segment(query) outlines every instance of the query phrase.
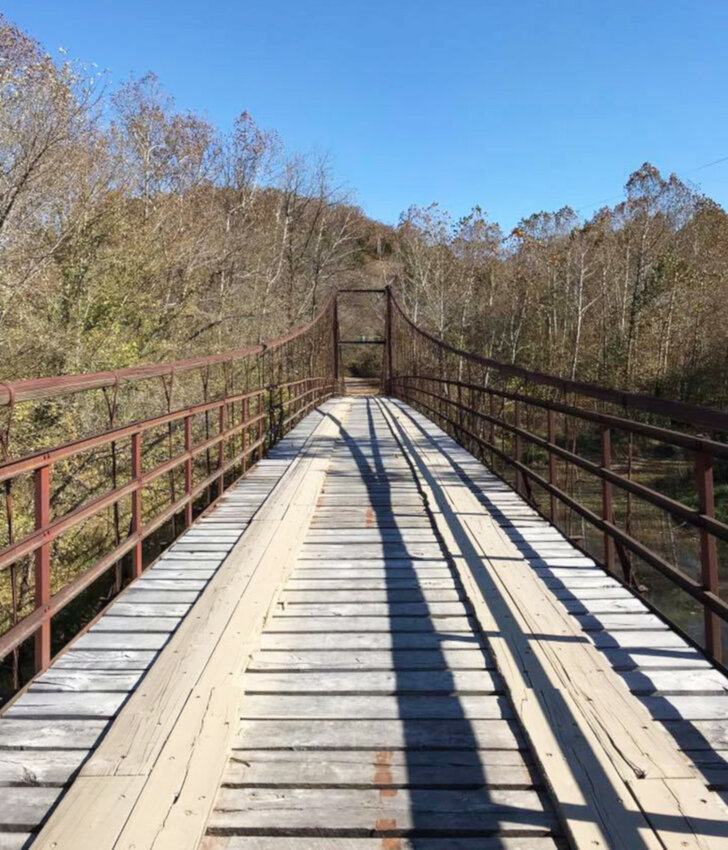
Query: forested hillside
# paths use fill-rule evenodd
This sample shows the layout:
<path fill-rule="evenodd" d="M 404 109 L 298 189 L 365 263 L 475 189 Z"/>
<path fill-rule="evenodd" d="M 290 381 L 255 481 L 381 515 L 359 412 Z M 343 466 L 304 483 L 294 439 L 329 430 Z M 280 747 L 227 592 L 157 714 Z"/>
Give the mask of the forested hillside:
<path fill-rule="evenodd" d="M 568 376 L 723 406 L 728 405 L 728 219 L 720 207 L 675 177 L 666 178 L 646 163 L 627 179 L 625 201 L 584 221 L 570 208 L 526 216 L 510 234 L 503 231 L 476 206 L 470 215 L 455 221 L 436 205 L 406 210 L 396 228 L 370 221 L 337 186 L 324 158 L 289 154 L 275 132 L 262 130 L 244 110 L 227 135 L 200 116 L 178 110 L 153 73 L 111 90 L 95 69 L 51 59 L 43 48 L 8 22 L 1 23 L 0 40 L 0 380 L 109 368 L 231 348 L 269 336 L 309 318 L 331 286 L 395 284 L 413 317 L 449 341 L 489 356 Z"/>

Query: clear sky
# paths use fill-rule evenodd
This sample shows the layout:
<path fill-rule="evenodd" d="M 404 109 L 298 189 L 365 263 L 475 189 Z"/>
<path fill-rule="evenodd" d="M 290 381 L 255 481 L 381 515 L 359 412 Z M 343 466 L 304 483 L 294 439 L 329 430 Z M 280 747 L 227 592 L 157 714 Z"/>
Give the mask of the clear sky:
<path fill-rule="evenodd" d="M 601 200 L 619 196 L 627 175 L 645 160 L 692 180 L 724 206 L 728 206 L 728 162 L 693 171 L 728 154 L 728 0 L 370 0 L 18 0 L 4 0 L 3 12 L 53 52 L 61 45 L 74 57 L 109 68 L 114 82 L 153 69 L 180 107 L 202 112 L 224 130 L 246 108 L 263 127 L 279 131 L 290 149 L 328 151 L 341 180 L 355 191 L 357 201 L 370 216 L 393 224 L 406 206 L 436 201 L 459 216 L 478 203 L 507 228 L 523 215 L 568 204 L 589 215 Z"/>

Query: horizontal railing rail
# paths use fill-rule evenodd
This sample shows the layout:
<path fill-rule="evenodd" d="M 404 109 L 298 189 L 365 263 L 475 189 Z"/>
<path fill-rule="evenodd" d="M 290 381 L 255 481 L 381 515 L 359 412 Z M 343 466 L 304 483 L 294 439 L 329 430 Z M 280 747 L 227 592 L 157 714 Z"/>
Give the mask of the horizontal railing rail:
<path fill-rule="evenodd" d="M 715 409 L 645 394 L 621 391 L 586 382 L 576 381 L 498 361 L 456 348 L 416 325 L 409 317 L 390 288 L 389 302 L 393 311 L 414 331 L 424 339 L 428 340 L 440 350 L 508 377 L 517 379 L 558 390 L 563 394 L 573 393 L 610 403 L 626 411 L 640 411 L 711 429 L 728 432 L 728 413 Z"/>
<path fill-rule="evenodd" d="M 635 562 L 644 563 L 698 604 L 703 612 L 701 645 L 719 662 L 723 653 L 722 622 L 728 621 L 728 602 L 721 596 L 718 543 L 725 549 L 728 542 L 728 523 L 715 515 L 714 465 L 728 462 L 728 413 L 639 394 L 620 392 L 515 367 L 457 349 L 415 325 L 389 289 L 387 312 L 387 341 L 385 380 L 389 392 L 424 412 L 501 475 L 514 474 L 514 487 L 534 508 L 578 543 L 570 528 L 572 512 L 603 538 L 598 555 L 588 543 L 583 548 L 618 578 L 639 591 Z M 692 491 L 686 495 L 662 492 L 654 480 L 634 480 L 634 448 L 638 443 L 648 450 L 658 444 L 687 457 L 678 466 L 686 476 L 692 467 Z M 671 539 L 671 559 L 658 540 L 644 539 L 632 516 L 638 502 L 664 516 L 695 549 L 694 563 Z M 625 469 L 615 469 L 614 446 L 626 447 Z M 679 629 L 674 615 L 658 605 L 659 612 Z M 623 507 L 621 521 L 615 514 L 618 499 Z"/>

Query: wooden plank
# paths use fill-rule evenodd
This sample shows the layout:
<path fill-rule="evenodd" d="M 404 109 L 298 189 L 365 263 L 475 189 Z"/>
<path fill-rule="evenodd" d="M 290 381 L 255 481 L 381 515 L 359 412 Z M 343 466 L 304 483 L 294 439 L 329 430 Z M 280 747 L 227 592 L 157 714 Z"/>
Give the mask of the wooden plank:
<path fill-rule="evenodd" d="M 182 621 L 182 616 L 151 616 L 147 617 L 131 616 L 115 616 L 111 614 L 107 614 L 90 630 L 89 634 L 97 634 L 107 632 L 121 633 L 126 632 L 171 634 Z"/>
<path fill-rule="evenodd" d="M 145 776 L 101 776 L 87 777 L 82 775 L 77 777 L 40 832 L 33 845 L 34 849 L 41 848 L 49 850 L 100 850 L 110 845 L 108 837 L 119 834 L 128 815 L 128 801 L 137 799 L 145 783 Z M 65 811 L 77 812 L 77 817 L 58 817 Z"/>
<path fill-rule="evenodd" d="M 111 650 L 115 652 L 128 651 L 156 651 L 161 649 L 167 644 L 171 633 L 167 632 L 108 632 L 92 629 L 74 642 L 74 649 L 96 651 Z"/>
<path fill-rule="evenodd" d="M 322 593 L 328 590 L 351 592 L 380 591 L 384 590 L 389 593 L 404 592 L 413 588 L 423 592 L 430 588 L 435 589 L 451 589 L 457 587 L 451 575 L 445 575 L 441 578 L 425 578 L 421 574 L 405 576 L 397 578 L 360 578 L 355 575 L 347 578 L 299 578 L 294 575 L 286 584 L 287 592 L 300 592 L 308 590 Z"/>
<path fill-rule="evenodd" d="M 369 558 L 365 559 L 350 557 L 344 550 L 334 563 L 322 562 L 320 567 L 301 559 L 297 565 L 296 572 L 301 574 L 306 573 L 307 577 L 312 577 L 312 570 L 337 570 L 345 573 L 356 574 L 363 570 L 373 571 L 378 570 L 388 573 L 393 570 L 406 570 L 411 574 L 426 575 L 429 569 L 445 569 L 452 576 L 449 562 L 441 557 L 430 558 L 415 560 L 409 557 Z"/>
<path fill-rule="evenodd" d="M 10 787 L 2 787 L 0 795 L 0 831 L 11 832 L 30 832 L 35 829 L 62 792 L 62 788 L 52 787 Z"/>
<path fill-rule="evenodd" d="M 210 568 L 198 568 L 193 563 L 179 562 L 175 561 L 173 565 L 164 561 L 160 561 L 154 566 L 149 568 L 145 576 L 150 586 L 158 580 L 171 579 L 169 580 L 183 579 L 188 576 L 191 579 L 201 579 L 206 581 L 214 575 L 216 569 Z"/>
<path fill-rule="evenodd" d="M 462 600 L 463 594 L 452 582 L 450 587 L 418 587 L 394 588 L 378 590 L 359 590 L 348 587 L 341 589 L 299 589 L 288 582 L 281 596 L 281 602 L 287 606 L 344 603 L 352 604 L 373 603 L 434 602 L 448 602 Z"/>
<path fill-rule="evenodd" d="M 34 837 L 29 833 L 12 831 L 14 832 L 0 832 L 0 850 L 26 850 L 30 845 L 31 839 Z"/>
<path fill-rule="evenodd" d="M 64 653 L 54 661 L 53 669 L 58 670 L 134 670 L 143 671 L 152 663 L 157 654 L 155 651 L 139 650 L 84 650 L 72 648 Z"/>
<path fill-rule="evenodd" d="M 342 544 L 401 543 L 406 544 L 420 542 L 436 544 L 436 539 L 431 527 L 409 528 L 387 528 L 371 527 L 363 529 L 320 529 L 316 527 L 311 527 L 306 537 L 306 545 L 321 544 Z"/>
<path fill-rule="evenodd" d="M 72 717 L 95 718 L 110 718 L 115 716 L 127 697 L 126 693 L 109 693 L 45 692 L 32 689 L 23 694 L 23 698 L 10 705 L 4 713 L 4 717 L 11 719 L 28 718 L 65 718 Z"/>
<path fill-rule="evenodd" d="M 494 665 L 489 655 L 479 649 L 456 648 L 424 650 L 398 649 L 385 652 L 377 651 L 353 652 L 345 650 L 314 651 L 296 650 L 286 651 L 268 651 L 256 653 L 247 671 L 322 670 L 326 669 L 371 670 L 392 670 L 395 666 L 400 671 L 420 669 L 435 670 L 441 669 L 452 670 L 468 669 L 474 670 L 490 668 Z"/>
<path fill-rule="evenodd" d="M 47 749 L 51 750 L 72 749 L 81 749 L 87 751 L 97 743 L 106 728 L 106 723 L 99 719 L 70 719 L 64 718 L 42 719 L 12 719 L 4 715 L 0 720 L 0 750 L 15 748 L 22 749 Z"/>
<path fill-rule="evenodd" d="M 247 694 L 348 694 L 352 695 L 418 693 L 470 693 L 493 694 L 502 691 L 502 684 L 497 676 L 485 671 L 453 671 L 445 670 L 407 671 L 399 669 L 390 672 L 384 671 L 328 672 L 247 673 L 244 678 L 244 687 Z"/>
<path fill-rule="evenodd" d="M 278 632 L 292 633 L 296 632 L 329 634 L 333 632 L 350 632 L 354 633 L 377 632 L 429 632 L 472 633 L 474 629 L 473 621 L 466 616 L 418 617 L 397 616 L 387 617 L 352 616 L 347 618 L 327 617 L 273 617 L 267 626 L 267 630 L 270 634 Z"/>
<path fill-rule="evenodd" d="M 692 649 L 682 637 L 668 630 L 647 631 L 623 630 L 611 633 L 606 631 L 594 632 L 589 635 L 590 642 L 600 649 L 620 649 L 637 650 L 658 649 L 667 651 L 676 650 L 685 650 Z"/>
<path fill-rule="evenodd" d="M 124 597 L 125 601 L 116 602 L 109 610 L 107 616 L 133 618 L 156 618 L 154 624 L 158 623 L 159 618 L 172 617 L 181 619 L 188 613 L 191 607 L 191 602 L 180 603 L 139 600 L 136 595 L 132 597 Z M 153 595 L 163 600 L 166 593 L 169 598 L 169 592 Z"/>
<path fill-rule="evenodd" d="M 304 580 L 332 580 L 365 583 L 369 587 L 372 581 L 382 582 L 387 586 L 395 586 L 399 583 L 420 584 L 428 580 L 454 580 L 448 565 L 435 566 L 425 565 L 415 567 L 408 561 L 392 562 L 386 567 L 375 566 L 369 567 L 361 566 L 357 568 L 337 562 L 308 561 L 299 563 L 292 577 L 295 581 Z M 316 565 L 311 567 L 303 566 L 302 563 Z"/>
<path fill-rule="evenodd" d="M 656 668 L 668 668 L 685 669 L 695 668 L 712 669 L 708 661 L 691 646 L 670 648 L 616 649 L 605 648 L 601 650 L 609 661 L 612 667 L 618 670 L 630 670 L 636 668 L 642 668 L 649 671 Z"/>
<path fill-rule="evenodd" d="M 327 787 L 368 786 L 380 788 L 513 786 L 526 787 L 533 785 L 534 777 L 522 754 L 516 750 L 494 750 L 376 751 L 318 750 L 314 753 L 307 751 L 263 750 L 233 751 L 223 777 L 223 785 L 241 787 Z"/>
<path fill-rule="evenodd" d="M 33 786 L 53 785 L 60 786 L 65 785 L 80 767 L 87 754 L 85 750 L 6 750 L 0 750 L 0 785 Z"/>
<path fill-rule="evenodd" d="M 557 846 L 551 838 L 531 836 L 515 838 L 509 837 L 483 838 L 419 838 L 410 839 L 399 837 L 395 839 L 369 838 L 348 838 L 339 836 L 331 838 L 317 836 L 313 845 L 311 836 L 244 836 L 226 835 L 224 836 L 207 836 L 200 845 L 200 850 L 315 850 L 379 850 L 470 850 L 557 850 Z"/>
<path fill-rule="evenodd" d="M 277 650 L 341 650 L 361 652 L 371 650 L 442 649 L 454 649 L 466 647 L 477 647 L 483 645 L 476 636 L 466 631 L 456 633 L 448 631 L 435 631 L 399 632 L 395 635 L 390 631 L 374 632 L 334 632 L 329 631 L 313 632 L 285 632 L 275 633 L 267 630 L 261 637 L 261 648 Z"/>
<path fill-rule="evenodd" d="M 363 543 L 347 544 L 342 542 L 338 544 L 312 543 L 304 544 L 301 554 L 301 560 L 338 560 L 345 556 L 368 560 L 375 559 L 403 558 L 416 559 L 436 559 L 442 556 L 442 551 L 438 543 L 413 542 L 404 543 Z"/>
<path fill-rule="evenodd" d="M 427 720 L 395 717 L 390 719 L 368 719 L 354 718 L 330 720 L 268 719 L 245 719 L 240 724 L 234 740 L 234 747 L 238 749 L 259 749 L 263 747 L 277 749 L 353 749 L 364 748 L 376 751 L 411 749 L 444 750 L 463 749 L 517 749 L 524 745 L 521 732 L 512 721 L 502 719 L 488 720 L 449 719 Z"/>
<path fill-rule="evenodd" d="M 317 618 L 338 617 L 350 620 L 358 615 L 383 618 L 416 617 L 436 618 L 443 617 L 468 617 L 468 609 L 462 601 L 403 602 L 392 600 L 383 603 L 341 602 L 301 603 L 292 606 L 281 601 L 275 611 L 275 618 Z"/>
<path fill-rule="evenodd" d="M 142 675 L 142 671 L 110 670 L 70 670 L 54 666 L 37 678 L 30 688 L 30 692 L 56 691 L 79 692 L 99 691 L 127 693 L 135 688 Z"/>
<path fill-rule="evenodd" d="M 495 789 L 479 790 L 401 790 L 394 796 L 382 796 L 377 789 L 265 789 L 221 788 L 209 825 L 210 830 L 247 832 L 282 831 L 319 835 L 343 833 L 350 835 L 428 833 L 454 837 L 475 832 L 490 833 L 513 830 L 523 833 L 549 834 L 556 826 L 553 816 L 546 812 L 538 794 L 530 790 Z"/>
<path fill-rule="evenodd" d="M 274 696 L 248 695 L 244 701 L 242 709 L 244 719 L 340 719 L 354 717 L 365 719 L 465 719 L 469 720 L 486 719 L 510 719 L 514 714 L 508 702 L 504 697 L 467 695 L 451 697 L 435 695 L 420 696 L 407 694 L 401 696 L 371 695 L 337 695 L 335 700 L 319 695 L 298 695 L 278 694 Z"/>
<path fill-rule="evenodd" d="M 728 750 L 728 722 L 723 720 L 711 721 L 703 721 L 669 720 L 664 722 L 665 728 L 683 750 L 699 751 L 712 750 Z"/>
<path fill-rule="evenodd" d="M 647 670 L 627 672 L 622 674 L 622 678 L 633 693 L 646 694 L 657 692 L 664 694 L 689 694 L 694 697 L 728 693 L 728 681 L 725 676 L 716 670 L 709 668 L 696 670 Z"/>
<path fill-rule="evenodd" d="M 145 594 L 152 592 L 167 591 L 171 592 L 160 601 L 181 601 L 174 595 L 181 591 L 194 591 L 198 592 L 206 586 L 207 578 L 202 579 L 192 578 L 188 575 L 183 577 L 177 576 L 168 577 L 156 572 L 142 577 L 129 587 L 125 596 L 145 598 Z M 153 598 L 148 601 L 158 601 Z M 212 575 L 214 571 L 207 571 Z M 189 601 L 194 601 L 195 596 Z"/>
<path fill-rule="evenodd" d="M 709 750 L 707 751 L 688 751 L 687 754 L 711 788 L 724 790 L 728 789 L 728 751 L 721 751 Z"/>
<path fill-rule="evenodd" d="M 647 696 L 639 699 L 646 706 L 653 718 L 660 720 L 675 720 L 679 719 L 696 720 L 728 720 L 728 696 L 695 696 L 661 696 L 657 697 Z"/>

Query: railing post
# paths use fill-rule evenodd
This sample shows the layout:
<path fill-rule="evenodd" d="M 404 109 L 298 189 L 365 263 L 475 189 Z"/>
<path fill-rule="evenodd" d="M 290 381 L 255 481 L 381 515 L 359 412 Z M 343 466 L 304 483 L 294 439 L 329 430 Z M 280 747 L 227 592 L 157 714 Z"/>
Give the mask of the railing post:
<path fill-rule="evenodd" d="M 550 408 L 547 409 L 547 439 L 550 444 L 554 445 L 556 441 L 555 418 L 554 411 Z M 557 477 L 556 459 L 554 453 L 549 448 L 548 457 L 548 462 L 549 482 L 552 486 L 556 486 Z M 550 492 L 549 499 L 549 515 L 551 524 L 555 524 L 556 520 L 556 498 L 554 494 Z"/>
<path fill-rule="evenodd" d="M 35 552 L 35 609 L 41 608 L 49 603 L 51 594 L 50 569 L 50 543 L 43 543 Z M 45 529 L 50 523 L 50 466 L 43 466 L 36 470 L 34 476 L 35 500 L 35 526 L 37 530 Z M 41 625 L 35 634 L 35 671 L 40 672 L 45 670 L 50 666 L 51 646 L 51 625 L 50 616 L 44 615 Z"/>
<path fill-rule="evenodd" d="M 256 398 L 256 416 L 259 417 L 256 426 L 256 443 L 259 444 L 253 453 L 252 457 L 259 459 L 262 457 L 265 438 L 266 423 L 267 421 L 264 411 L 264 403 L 263 394 L 261 391 Z"/>
<path fill-rule="evenodd" d="M 340 361 L 341 353 L 338 309 L 338 291 L 334 297 L 333 314 L 333 362 L 334 380 L 333 391 L 334 395 L 340 394 L 340 377 L 341 366 Z"/>
<path fill-rule="evenodd" d="M 494 420 L 495 414 L 495 397 L 492 391 L 488 390 L 490 423 L 489 434 L 489 441 L 491 446 L 495 446 L 495 424 Z M 491 447 L 490 456 L 490 465 L 492 470 L 495 471 L 495 453 Z"/>
<path fill-rule="evenodd" d="M 458 412 L 457 416 L 458 420 L 459 435 L 459 440 L 462 441 L 463 439 L 463 410 L 462 389 L 462 385 L 460 381 L 458 381 L 457 388 L 457 394 Z"/>
<path fill-rule="evenodd" d="M 386 286 L 386 307 L 385 330 L 385 385 L 384 390 L 386 395 L 392 395 L 392 301 L 391 286 Z"/>
<path fill-rule="evenodd" d="M 131 438 L 131 476 L 133 481 L 138 481 L 142 475 L 142 432 L 134 432 Z M 131 502 L 131 534 L 137 534 L 142 526 L 142 491 L 141 487 L 132 493 Z M 142 541 L 137 539 L 132 550 L 132 578 L 138 578 L 142 573 L 143 564 L 142 555 Z"/>
<path fill-rule="evenodd" d="M 713 458 L 709 452 L 700 451 L 696 453 L 695 462 L 698 493 L 699 512 L 705 516 L 713 518 L 715 514 L 714 505 L 713 474 Z M 703 586 L 707 592 L 719 595 L 717 546 L 715 537 L 706 530 L 700 528 L 701 571 Z M 719 662 L 722 658 L 722 635 L 721 622 L 718 616 L 704 605 L 705 646 L 708 653 Z"/>
<path fill-rule="evenodd" d="M 190 455 L 185 462 L 185 492 L 188 499 L 185 505 L 185 527 L 189 527 L 192 523 L 193 519 L 193 506 L 191 497 L 193 481 L 193 459 Z M 187 415 L 184 419 L 184 444 L 185 452 L 191 453 L 192 449 L 192 431 L 191 416 Z"/>
<path fill-rule="evenodd" d="M 613 488 L 611 482 L 602 478 L 602 519 L 612 525 L 614 519 L 613 504 Z M 601 426 L 601 468 L 608 471 L 611 466 L 611 434 L 609 426 Z M 604 562 L 607 569 L 610 573 L 614 572 L 615 566 L 615 543 L 611 535 L 605 530 L 603 539 L 604 553 Z"/>
<path fill-rule="evenodd" d="M 225 454 L 225 438 L 222 436 L 226 429 L 227 413 L 227 404 L 224 400 L 219 407 L 219 429 L 218 434 L 221 438 L 218 444 L 218 464 L 219 476 L 217 480 L 217 497 L 219 498 L 224 491 L 224 476 Z"/>
<path fill-rule="evenodd" d="M 247 426 L 248 414 L 248 399 L 246 397 L 241 400 L 241 405 L 242 439 L 241 443 L 242 455 L 242 474 L 245 474 L 247 466 L 247 458 L 246 454 L 247 448 L 247 442 L 248 430 Z"/>
<path fill-rule="evenodd" d="M 268 409 L 267 420 L 268 442 L 268 450 L 274 443 L 275 415 L 275 404 L 274 395 L 275 389 L 272 385 L 268 387 Z"/>
<path fill-rule="evenodd" d="M 289 386 L 281 386 L 279 392 L 278 429 L 277 427 L 278 439 L 281 439 L 283 435 L 286 404 L 290 405 L 291 391 Z M 285 396 L 285 402 L 284 399 L 284 394 Z"/>
<path fill-rule="evenodd" d="M 522 463 L 522 440 L 519 434 L 515 432 L 514 441 L 514 446 L 515 458 L 518 463 Z M 522 495 L 523 489 L 523 476 L 520 469 L 516 466 L 516 490 L 519 495 Z M 520 405 L 518 400 L 514 400 L 514 424 L 515 428 L 520 428 Z"/>

